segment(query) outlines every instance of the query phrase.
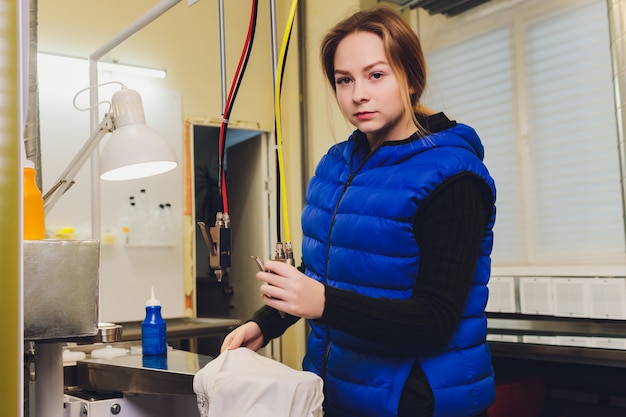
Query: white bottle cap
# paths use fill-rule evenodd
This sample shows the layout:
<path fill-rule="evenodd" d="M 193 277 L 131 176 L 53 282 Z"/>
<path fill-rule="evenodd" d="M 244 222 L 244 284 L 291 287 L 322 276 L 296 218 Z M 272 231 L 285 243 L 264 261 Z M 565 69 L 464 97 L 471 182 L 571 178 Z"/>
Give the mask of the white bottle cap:
<path fill-rule="evenodd" d="M 160 300 L 156 299 L 155 296 L 154 291 L 154 287 L 152 287 L 151 290 L 151 297 L 150 299 L 146 301 L 146 306 L 160 306 Z"/>

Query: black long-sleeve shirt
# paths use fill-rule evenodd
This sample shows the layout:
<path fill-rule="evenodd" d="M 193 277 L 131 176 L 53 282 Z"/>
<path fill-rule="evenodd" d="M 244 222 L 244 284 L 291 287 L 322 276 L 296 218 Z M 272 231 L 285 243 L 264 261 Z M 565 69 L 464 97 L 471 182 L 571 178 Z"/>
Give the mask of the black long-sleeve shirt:
<path fill-rule="evenodd" d="M 392 345 L 409 344 L 418 349 L 437 349 L 446 345 L 457 327 L 469 291 L 484 230 L 484 226 L 491 207 L 491 191 L 483 181 L 470 175 L 462 175 L 441 185 L 423 205 L 414 222 L 414 232 L 421 251 L 420 265 L 413 296 L 406 300 L 393 300 L 372 298 L 327 286 L 325 290 L 325 308 L 320 321 L 329 326 L 362 338 Z M 421 368 L 416 363 L 411 373 L 400 402 L 399 417 L 403 417 L 403 409 L 412 416 L 431 416 L 434 405 L 432 393 Z M 282 319 L 275 309 L 265 306 L 254 315 L 253 320 L 259 324 L 266 341 L 279 336 L 299 318 L 290 316 Z"/>
<path fill-rule="evenodd" d="M 414 219 L 413 230 L 420 249 L 420 265 L 413 296 L 405 300 L 395 300 L 363 296 L 353 292 L 325 286 L 325 310 L 319 321 L 329 326 L 364 339 L 396 346 L 402 344 L 422 350 L 435 350 L 443 348 L 450 340 L 459 322 L 470 288 L 486 223 L 491 214 L 492 200 L 491 190 L 483 180 L 469 173 L 457 176 L 440 185 L 422 205 Z M 408 378 L 399 405 L 399 417 L 431 417 L 434 409 L 434 400 L 432 392 L 420 365 L 417 361 Z M 258 323 L 266 341 L 279 336 L 299 318 L 287 315 L 283 320 L 275 309 L 265 306 L 256 312 L 252 320 Z"/>

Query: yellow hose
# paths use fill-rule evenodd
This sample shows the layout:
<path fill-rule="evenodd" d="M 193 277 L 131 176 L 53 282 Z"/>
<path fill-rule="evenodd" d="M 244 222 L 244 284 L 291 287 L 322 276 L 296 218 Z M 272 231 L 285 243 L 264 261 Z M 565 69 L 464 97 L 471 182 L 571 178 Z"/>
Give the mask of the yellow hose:
<path fill-rule="evenodd" d="M 282 146 L 281 113 L 280 104 L 281 86 L 282 72 L 291 30 L 294 21 L 298 0 L 293 0 L 292 3 L 287 26 L 284 32 L 283 38 L 278 61 L 275 88 L 275 106 L 276 128 L 276 141 L 278 161 L 280 189 L 281 193 L 281 201 L 283 209 L 283 216 L 285 236 L 285 242 L 291 242 L 290 236 L 288 214 L 283 157 Z"/>

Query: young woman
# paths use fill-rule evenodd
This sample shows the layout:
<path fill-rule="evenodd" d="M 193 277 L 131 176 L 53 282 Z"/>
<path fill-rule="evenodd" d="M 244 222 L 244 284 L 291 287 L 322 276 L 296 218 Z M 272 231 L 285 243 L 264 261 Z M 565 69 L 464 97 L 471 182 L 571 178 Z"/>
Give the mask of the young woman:
<path fill-rule="evenodd" d="M 225 338 L 222 350 L 245 346 L 256 351 L 303 316 L 312 325 L 302 369 L 317 373 L 324 379 L 325 417 L 445 416 L 450 417 L 484 416 L 495 397 L 494 377 L 486 336 L 487 325 L 484 310 L 487 301 L 495 206 L 495 184 L 483 163 L 483 147 L 475 130 L 419 105 L 426 81 L 426 68 L 419 40 L 399 15 L 385 7 L 358 12 L 337 24 L 324 38 L 320 52 L 323 69 L 343 114 L 357 128 L 347 140 L 332 147 L 320 162 L 308 186 L 302 220 L 304 236 L 302 245 L 303 267 L 299 270 L 282 262 L 267 261 L 256 279 L 269 284 L 260 288 L 265 305 L 252 318 Z"/>

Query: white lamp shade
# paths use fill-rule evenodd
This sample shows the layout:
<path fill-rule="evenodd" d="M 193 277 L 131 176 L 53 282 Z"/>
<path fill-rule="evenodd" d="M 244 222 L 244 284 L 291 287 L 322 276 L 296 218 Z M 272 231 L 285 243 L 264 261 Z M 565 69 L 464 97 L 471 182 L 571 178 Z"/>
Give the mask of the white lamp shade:
<path fill-rule="evenodd" d="M 102 150 L 100 162 L 101 173 L 100 177 L 104 180 L 126 180 L 140 178 L 160 174 L 173 169 L 178 165 L 176 157 L 170 146 L 158 132 L 144 124 L 137 123 L 119 127 L 113 131 L 108 141 Z"/>

